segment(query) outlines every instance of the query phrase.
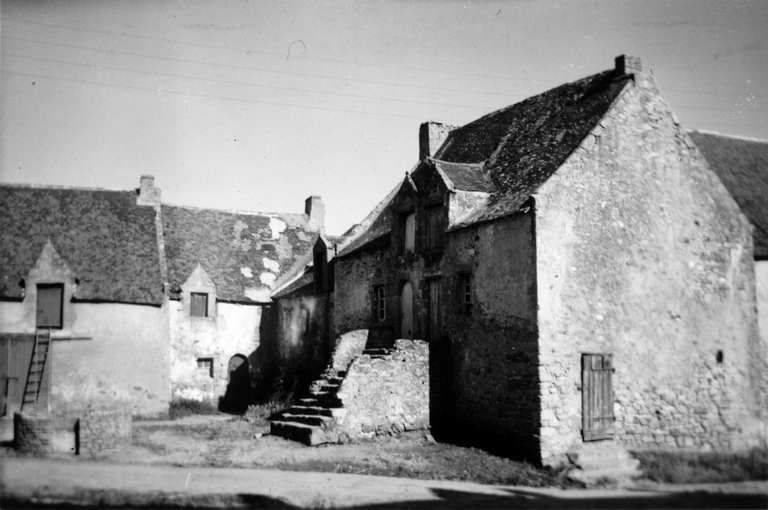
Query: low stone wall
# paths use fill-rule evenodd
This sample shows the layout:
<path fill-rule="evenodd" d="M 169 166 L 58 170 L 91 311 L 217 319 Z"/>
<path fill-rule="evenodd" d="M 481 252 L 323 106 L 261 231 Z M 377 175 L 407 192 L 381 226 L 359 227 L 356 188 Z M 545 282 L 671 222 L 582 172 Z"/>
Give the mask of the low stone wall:
<path fill-rule="evenodd" d="M 114 451 L 130 443 L 132 436 L 132 418 L 129 411 L 92 411 L 81 417 L 69 415 L 14 413 L 14 448 L 21 452 L 46 455 L 51 454 L 75 454 L 91 456 Z"/>
<path fill-rule="evenodd" d="M 79 454 L 92 456 L 118 450 L 122 447 L 130 444 L 132 437 L 132 418 L 130 412 L 124 411 L 93 411 L 81 418 L 79 424 Z"/>
<path fill-rule="evenodd" d="M 358 356 L 349 366 L 347 373 L 337 395 L 346 410 L 346 416 L 336 425 L 340 435 L 346 435 L 351 438 L 368 437 L 381 434 L 428 428 L 430 424 L 429 403 L 429 343 L 417 340 L 397 340 L 393 351 L 385 357 Z"/>

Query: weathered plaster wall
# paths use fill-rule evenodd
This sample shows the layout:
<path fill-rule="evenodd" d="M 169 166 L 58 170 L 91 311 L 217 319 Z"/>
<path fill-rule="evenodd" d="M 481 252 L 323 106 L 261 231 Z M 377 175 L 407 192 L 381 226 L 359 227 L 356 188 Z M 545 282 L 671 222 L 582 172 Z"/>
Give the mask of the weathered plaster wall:
<path fill-rule="evenodd" d="M 170 373 L 173 398 L 200 400 L 208 399 L 213 400 L 225 394 L 228 382 L 228 363 L 235 354 L 241 354 L 248 358 L 258 347 L 260 339 L 260 327 L 262 316 L 262 307 L 257 305 L 217 302 L 215 307 L 216 313 L 214 317 L 191 317 L 181 301 L 170 300 L 169 305 L 171 345 L 171 358 Z M 197 358 L 213 358 L 213 379 L 208 370 L 197 366 Z"/>
<path fill-rule="evenodd" d="M 614 357 L 616 440 L 634 447 L 728 448 L 741 446 L 756 424 L 759 396 L 753 383 L 760 377 L 750 358 L 757 357 L 751 233 L 747 222 L 719 180 L 712 174 L 648 79 L 647 90 L 629 86 L 600 124 L 536 194 L 537 222 L 536 226 L 540 351 L 542 457 L 545 463 L 560 461 L 568 448 L 581 441 L 581 385 L 580 358 L 582 353 L 612 353 Z M 723 363 L 716 362 L 718 351 L 723 351 Z"/>
<path fill-rule="evenodd" d="M 536 292 L 533 212 L 529 208 L 526 212 L 494 222 L 467 228 L 449 234 L 450 241 L 441 265 L 445 281 L 443 292 L 444 339 L 432 346 L 433 368 L 433 398 L 439 398 L 444 404 L 443 414 L 454 430 L 450 431 L 458 438 L 470 438 L 473 443 L 496 451 L 537 460 L 537 439 L 539 423 L 538 354 L 536 331 Z M 472 307 L 471 314 L 460 309 L 461 292 L 458 288 L 457 271 L 471 271 Z"/>
<path fill-rule="evenodd" d="M 351 364 L 337 395 L 347 413 L 337 427 L 340 434 L 345 434 L 349 437 L 371 437 L 376 434 L 395 433 L 429 427 L 429 384 L 429 343 L 417 340 L 396 340 L 393 352 L 384 357 L 358 356 Z"/>
<path fill-rule="evenodd" d="M 51 355 L 51 406 L 55 413 L 77 413 L 85 409 L 104 410 L 128 409 L 134 415 L 158 415 L 167 412 L 170 393 L 169 367 L 170 357 L 167 308 L 161 307 L 106 303 L 65 303 L 65 307 L 70 307 L 73 319 L 68 332 L 72 337 L 91 337 L 91 340 L 53 340 Z"/>
<path fill-rule="evenodd" d="M 328 295 L 313 295 L 279 298 L 277 305 L 279 309 L 278 339 L 280 368 L 286 383 L 296 382 L 301 387 L 318 377 L 328 365 L 332 349 L 327 333 L 328 326 L 327 319 Z"/>
<path fill-rule="evenodd" d="M 758 322 L 760 343 L 763 355 L 762 360 L 764 367 L 762 371 L 763 375 L 761 382 L 762 401 L 761 408 L 764 410 L 768 409 L 768 260 L 755 261 L 756 287 Z M 768 425 L 765 414 L 763 416 L 762 436 L 768 439 Z"/>

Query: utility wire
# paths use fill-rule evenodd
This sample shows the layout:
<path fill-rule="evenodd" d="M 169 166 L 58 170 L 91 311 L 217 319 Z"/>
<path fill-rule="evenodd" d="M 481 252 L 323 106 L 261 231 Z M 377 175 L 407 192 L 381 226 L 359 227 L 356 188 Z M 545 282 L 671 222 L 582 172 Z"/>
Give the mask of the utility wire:
<path fill-rule="evenodd" d="M 302 105 L 287 103 L 257 100 L 237 98 L 220 95 L 197 94 L 193 93 L 173 91 L 164 89 L 159 90 L 153 88 L 141 87 L 128 85 L 105 83 L 100 83 L 84 80 L 54 76 L 50 76 L 33 73 L 9 70 L 5 70 L 4 72 L 44 79 L 48 79 L 72 82 L 93 85 L 113 87 L 161 93 L 203 98 L 206 99 L 218 99 L 255 104 L 260 104 L 317 110 L 330 111 L 363 115 L 372 115 L 399 118 L 417 119 L 424 122 L 424 117 L 420 117 L 376 112 L 351 110 L 325 107 Z M 456 122 L 449 119 L 445 122 Z"/>
<path fill-rule="evenodd" d="M 188 79 L 234 85 L 292 91 L 356 98 L 391 101 L 407 103 L 466 108 L 487 111 L 494 107 L 420 101 L 395 98 L 358 94 L 351 94 L 339 92 L 332 92 L 290 87 L 276 86 L 236 81 L 224 80 L 186 75 L 138 70 L 114 66 L 110 66 L 98 64 L 91 64 L 39 57 L 30 56 L 4 52 L 0 52 L 3 55 L 17 58 L 88 67 L 99 69 L 106 69 L 141 74 L 183 79 Z"/>

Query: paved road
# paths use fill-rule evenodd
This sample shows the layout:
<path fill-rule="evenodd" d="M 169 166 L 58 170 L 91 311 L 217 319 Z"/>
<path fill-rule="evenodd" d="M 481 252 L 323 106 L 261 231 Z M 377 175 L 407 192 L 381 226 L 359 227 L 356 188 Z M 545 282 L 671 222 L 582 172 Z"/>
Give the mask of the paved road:
<path fill-rule="evenodd" d="M 539 489 L 505 486 L 491 486 L 464 482 L 430 481 L 359 475 L 278 471 L 257 469 L 193 468 L 111 464 L 85 461 L 0 457 L 0 490 L 4 509 L 23 505 L 32 498 L 45 503 L 89 501 L 99 506 L 192 505 L 199 507 L 280 508 L 419 508 L 429 509 L 460 508 L 768 508 L 768 482 L 752 482 L 707 486 L 648 486 L 643 489 L 575 490 Z"/>

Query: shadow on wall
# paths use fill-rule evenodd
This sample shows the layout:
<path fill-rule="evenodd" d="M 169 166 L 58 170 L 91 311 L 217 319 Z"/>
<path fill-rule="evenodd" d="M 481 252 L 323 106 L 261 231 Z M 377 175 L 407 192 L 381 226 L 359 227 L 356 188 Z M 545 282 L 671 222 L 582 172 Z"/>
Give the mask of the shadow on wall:
<path fill-rule="evenodd" d="M 246 410 L 251 400 L 251 389 L 250 364 L 247 357 L 241 354 L 236 354 L 229 360 L 228 367 L 228 383 L 225 394 L 220 401 L 219 406 L 220 410 L 225 412 L 238 413 L 242 412 Z"/>
<path fill-rule="evenodd" d="M 539 358 L 537 335 L 524 327 L 514 328 L 501 332 L 475 324 L 473 328 L 466 328 L 461 337 L 452 339 L 449 334 L 444 334 L 430 345 L 430 421 L 433 435 L 437 440 L 463 446 L 480 448 L 494 454 L 517 460 L 523 460 L 541 466 L 540 442 L 541 412 L 540 381 L 538 372 Z"/>
<path fill-rule="evenodd" d="M 278 322 L 278 306 L 263 306 L 259 331 L 260 345 L 249 357 L 251 372 L 251 400 L 259 402 L 267 400 L 272 392 L 272 383 L 280 374 L 279 370 L 280 358 L 277 332 Z"/>

